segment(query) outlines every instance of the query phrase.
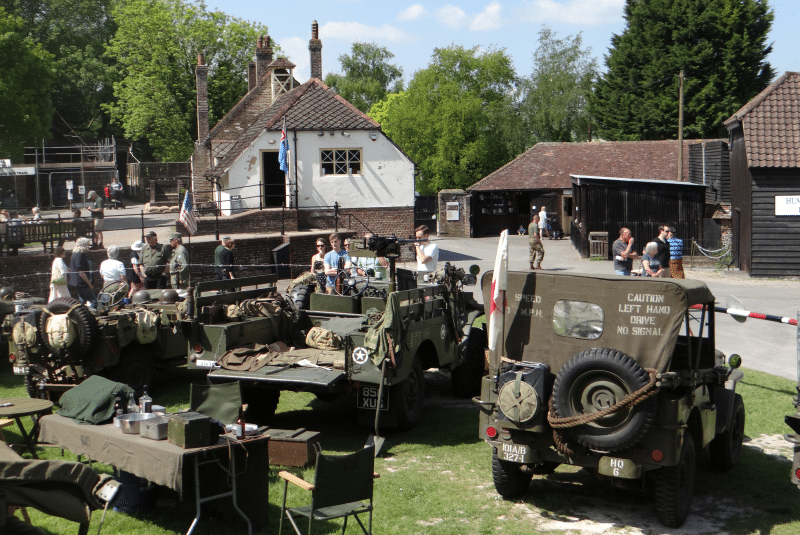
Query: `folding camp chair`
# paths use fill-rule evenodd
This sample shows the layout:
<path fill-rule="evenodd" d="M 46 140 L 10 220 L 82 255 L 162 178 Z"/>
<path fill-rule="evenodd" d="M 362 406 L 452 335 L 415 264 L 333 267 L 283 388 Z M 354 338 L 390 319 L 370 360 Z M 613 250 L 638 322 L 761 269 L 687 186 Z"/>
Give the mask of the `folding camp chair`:
<path fill-rule="evenodd" d="M 279 475 L 285 482 L 279 529 L 281 535 L 284 515 L 289 521 L 298 535 L 302 535 L 292 515 L 308 517 L 308 534 L 311 535 L 313 520 L 329 520 L 339 518 L 344 518 L 342 533 L 346 530 L 348 516 L 354 516 L 365 534 L 371 535 L 373 506 L 373 480 L 379 476 L 374 473 L 374 446 L 370 446 L 349 455 L 326 455 L 318 452 L 313 485 L 287 471 L 281 471 Z M 305 490 L 311 491 L 311 505 L 290 508 L 286 506 L 288 486 L 290 482 Z M 369 529 L 365 528 L 358 514 L 369 512 Z"/>
<path fill-rule="evenodd" d="M 225 425 L 236 424 L 242 404 L 242 397 L 240 383 L 236 380 L 235 382 L 210 385 L 204 385 L 190 384 L 190 410 L 195 411 L 212 418 Z"/>

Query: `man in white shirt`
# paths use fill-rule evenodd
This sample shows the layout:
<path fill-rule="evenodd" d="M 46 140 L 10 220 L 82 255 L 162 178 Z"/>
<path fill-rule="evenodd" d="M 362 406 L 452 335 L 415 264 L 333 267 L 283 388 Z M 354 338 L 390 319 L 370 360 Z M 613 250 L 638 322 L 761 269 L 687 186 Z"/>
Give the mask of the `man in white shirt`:
<path fill-rule="evenodd" d="M 415 255 L 417 262 L 417 273 L 424 275 L 434 273 L 438 262 L 439 251 L 437 245 L 428 242 L 428 226 L 422 225 L 415 229 L 415 235 L 418 240 L 426 240 L 422 243 L 415 243 Z"/>
<path fill-rule="evenodd" d="M 549 231 L 547 223 L 547 214 L 546 210 L 544 206 L 542 206 L 541 210 L 538 215 L 539 215 L 539 219 L 540 231 L 542 237 L 549 236 Z"/>

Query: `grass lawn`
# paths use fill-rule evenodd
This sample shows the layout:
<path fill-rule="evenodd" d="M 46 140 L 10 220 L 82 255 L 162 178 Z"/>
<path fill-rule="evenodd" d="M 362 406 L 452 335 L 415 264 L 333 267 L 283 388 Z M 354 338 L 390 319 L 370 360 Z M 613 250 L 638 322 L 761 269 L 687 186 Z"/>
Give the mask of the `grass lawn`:
<path fill-rule="evenodd" d="M 376 482 L 374 532 L 398 534 L 566 533 L 598 533 L 597 523 L 608 524 L 602 531 L 612 533 L 719 533 L 789 535 L 800 533 L 800 491 L 790 483 L 790 461 L 751 447 L 745 448 L 739 466 L 727 474 L 713 473 L 706 460 L 699 461 L 693 512 L 683 530 L 668 530 L 656 522 L 652 495 L 631 490 L 624 490 L 586 476 L 585 472 L 563 465 L 550 477 L 536 476 L 526 496 L 516 501 L 500 500 L 493 487 L 490 462 L 491 450 L 477 438 L 477 410 L 446 398 L 426 405 L 421 424 L 409 432 L 388 434 L 383 453 L 376 461 L 376 471 L 382 475 Z M 283 393 L 274 428 L 304 428 L 321 432 L 323 449 L 330 452 L 350 452 L 363 445 L 370 431 L 353 426 L 355 398 L 344 398 L 332 403 L 322 403 L 309 394 Z M 739 389 L 746 403 L 746 441 L 758 443 L 762 436 L 788 433 L 782 417 L 794 412 L 791 399 L 795 392 L 794 382 L 745 369 L 745 378 Z M 146 515 L 132 516 L 111 511 L 107 516 L 102 532 L 150 535 L 186 532 L 195 513 L 190 503 L 175 507 L 161 507 Z M 188 406 L 189 382 L 204 383 L 203 373 L 179 369 L 163 374 L 153 396 L 155 402 L 174 410 Z M 244 533 L 244 527 L 222 511 L 204 516 L 194 533 L 202 534 Z M 276 476 L 281 467 L 273 467 L 269 474 L 269 533 L 276 533 L 283 487 Z M 51 533 L 76 533 L 77 525 L 30 510 L 33 523 Z M 17 397 L 26 395 L 21 380 L 4 371 L 0 376 L 0 397 Z M 339 521 L 316 526 L 314 533 L 333 533 L 341 530 Z M 61 458 L 61 449 L 47 448 L 44 457 Z M 289 501 L 298 505 L 303 491 L 291 491 Z M 313 469 L 291 469 L 311 481 Z M 95 533 L 102 513 L 95 511 L 90 531 Z M 20 440 L 10 427 L 4 430 L 9 441 Z M 348 533 L 359 532 L 354 520 L 348 523 Z M 709 524 L 694 524 L 710 516 L 715 520 Z M 95 465 L 98 470 L 111 471 L 110 467 Z M 783 442 L 785 450 L 792 451 L 789 443 Z"/>

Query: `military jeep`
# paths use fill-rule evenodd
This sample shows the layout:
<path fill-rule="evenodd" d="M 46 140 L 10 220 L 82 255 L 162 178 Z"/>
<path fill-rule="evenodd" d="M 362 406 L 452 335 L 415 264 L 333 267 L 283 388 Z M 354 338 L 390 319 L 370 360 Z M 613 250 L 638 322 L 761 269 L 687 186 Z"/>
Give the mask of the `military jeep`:
<path fill-rule="evenodd" d="M 697 455 L 708 448 L 713 469 L 729 470 L 738 463 L 743 438 L 745 411 L 741 396 L 734 391 L 743 374 L 737 368 L 742 359 L 735 355 L 728 359 L 714 347 L 714 297 L 702 281 L 526 272 L 508 273 L 506 297 L 508 305 L 496 347 L 490 357 L 490 374 L 483 379 L 481 397 L 473 399 L 480 407 L 479 435 L 492 447 L 492 473 L 497 492 L 505 498 L 514 498 L 526 492 L 534 474 L 550 474 L 562 463 L 588 468 L 591 473 L 620 486 L 654 490 L 658 519 L 667 526 L 677 527 L 686 520 L 692 499 Z M 486 303 L 491 300 L 491 271 L 481 280 Z"/>

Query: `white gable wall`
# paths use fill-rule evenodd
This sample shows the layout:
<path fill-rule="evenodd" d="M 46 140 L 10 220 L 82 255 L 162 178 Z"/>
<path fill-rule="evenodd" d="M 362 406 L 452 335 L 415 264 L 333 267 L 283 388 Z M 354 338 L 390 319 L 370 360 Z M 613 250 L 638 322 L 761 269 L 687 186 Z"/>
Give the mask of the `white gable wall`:
<path fill-rule="evenodd" d="M 381 133 L 377 132 L 377 139 L 373 141 L 368 131 L 344 131 L 350 136 L 344 136 L 341 131 L 325 131 L 322 136 L 318 135 L 321 131 L 297 132 L 297 155 L 298 197 L 299 207 L 329 206 L 336 202 L 343 208 L 413 207 L 414 203 L 414 164 Z M 224 188 L 240 188 L 228 190 L 232 194 L 241 194 L 243 207 L 258 208 L 261 183 L 262 155 L 264 151 L 275 152 L 279 147 L 281 132 L 264 132 L 242 154 L 230 168 L 221 181 Z M 326 149 L 361 149 L 361 173 L 354 175 L 332 175 L 322 176 L 321 172 L 320 151 Z M 295 133 L 287 130 L 290 150 L 289 164 L 292 182 L 295 170 Z"/>

